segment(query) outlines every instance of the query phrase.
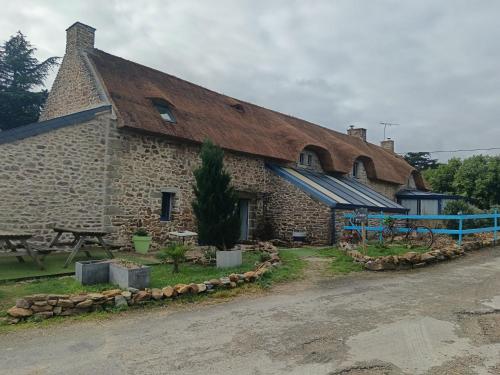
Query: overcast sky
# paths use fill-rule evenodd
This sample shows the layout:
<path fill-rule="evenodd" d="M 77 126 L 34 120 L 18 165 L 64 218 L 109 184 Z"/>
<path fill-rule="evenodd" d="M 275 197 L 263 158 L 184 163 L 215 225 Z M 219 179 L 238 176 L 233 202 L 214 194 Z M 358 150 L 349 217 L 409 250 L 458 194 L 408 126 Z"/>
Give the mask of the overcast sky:
<path fill-rule="evenodd" d="M 64 55 L 66 28 L 77 20 L 97 28 L 96 48 L 161 70 L 222 93 L 305 119 L 342 132 L 351 124 L 367 128 L 369 141 L 377 143 L 384 137 L 381 121 L 401 124 L 388 130 L 387 135 L 396 140 L 396 152 L 500 147 L 500 1 L 436 0 L 293 1 L 289 0 L 133 1 L 24 1 L 0 0 L 0 40 L 5 40 L 20 29 L 36 47 L 40 58 Z M 453 154 L 433 154 L 444 161 Z M 53 76 L 46 82 L 50 88 Z"/>

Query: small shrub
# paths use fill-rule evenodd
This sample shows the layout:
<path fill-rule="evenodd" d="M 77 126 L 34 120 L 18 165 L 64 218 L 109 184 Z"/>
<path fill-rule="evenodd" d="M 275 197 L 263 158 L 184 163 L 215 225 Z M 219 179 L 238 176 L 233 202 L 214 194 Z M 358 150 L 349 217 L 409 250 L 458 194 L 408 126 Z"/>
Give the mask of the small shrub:
<path fill-rule="evenodd" d="M 477 214 L 484 213 L 480 209 L 468 203 L 463 200 L 455 200 L 457 201 L 452 201 L 447 204 L 444 210 L 444 214 L 449 215 L 456 215 L 461 214 L 466 215 L 473 214 Z M 472 220 L 463 220 L 463 229 L 469 229 L 476 228 L 487 227 L 492 225 L 492 219 L 476 219 Z M 448 229 L 459 229 L 459 220 L 448 220 L 446 224 Z"/>
<path fill-rule="evenodd" d="M 267 252 L 262 252 L 260 255 L 260 262 L 265 262 L 270 260 L 271 259 L 271 255 Z"/>
<path fill-rule="evenodd" d="M 157 257 L 163 261 L 170 258 L 173 262 L 173 273 L 179 273 L 179 263 L 185 260 L 186 253 L 189 249 L 189 247 L 185 245 L 176 243 L 171 243 L 165 248 L 160 251 Z"/>
<path fill-rule="evenodd" d="M 134 235 L 143 237 L 147 237 L 148 235 L 148 233 L 146 229 L 144 228 L 139 228 L 135 231 Z"/>

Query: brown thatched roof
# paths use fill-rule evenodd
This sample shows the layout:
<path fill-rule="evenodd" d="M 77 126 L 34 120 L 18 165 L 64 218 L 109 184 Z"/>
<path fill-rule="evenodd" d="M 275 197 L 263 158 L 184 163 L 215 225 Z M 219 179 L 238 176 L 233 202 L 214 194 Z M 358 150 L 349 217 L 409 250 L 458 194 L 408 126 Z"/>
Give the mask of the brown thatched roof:
<path fill-rule="evenodd" d="M 246 102 L 235 99 L 215 92 L 167 74 L 95 49 L 89 53 L 89 57 L 95 66 L 108 92 L 117 112 L 120 126 L 196 142 L 202 142 L 208 138 L 225 149 L 291 162 L 297 160 L 300 152 L 306 147 L 314 149 L 319 155 L 325 170 L 331 172 L 349 173 L 356 158 L 363 158 L 370 177 L 389 182 L 400 184 L 406 184 L 409 177 L 415 170 L 400 157 L 378 146 L 365 142 L 360 139 Z M 162 99 L 169 103 L 176 118 L 176 123 L 168 123 L 162 119 L 152 103 L 151 98 Z M 423 184 L 417 177 L 417 185 Z"/>

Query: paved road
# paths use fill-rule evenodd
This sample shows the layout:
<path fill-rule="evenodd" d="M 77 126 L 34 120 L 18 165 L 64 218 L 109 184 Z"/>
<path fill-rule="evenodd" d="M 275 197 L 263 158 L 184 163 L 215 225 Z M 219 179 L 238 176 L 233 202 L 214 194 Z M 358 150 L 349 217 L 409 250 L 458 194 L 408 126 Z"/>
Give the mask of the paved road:
<path fill-rule="evenodd" d="M 478 252 L 459 260 L 409 272 L 355 275 L 306 284 L 300 283 L 277 287 L 272 294 L 255 297 L 244 297 L 216 305 L 197 305 L 191 308 L 159 309 L 143 314 L 129 314 L 121 318 L 104 322 L 87 322 L 19 332 L 0 336 L 0 374 L 219 374 L 418 374 L 500 374 L 500 314 L 493 309 L 500 306 L 500 248 Z"/>

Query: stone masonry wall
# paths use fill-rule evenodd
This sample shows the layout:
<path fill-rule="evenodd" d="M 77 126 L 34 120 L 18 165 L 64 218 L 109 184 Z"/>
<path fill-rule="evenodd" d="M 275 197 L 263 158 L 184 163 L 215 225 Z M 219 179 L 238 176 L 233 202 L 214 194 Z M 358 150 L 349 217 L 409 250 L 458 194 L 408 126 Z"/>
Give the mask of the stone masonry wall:
<path fill-rule="evenodd" d="M 8 229 L 23 230 L 36 234 L 33 240 L 41 242 L 53 238 L 52 226 L 57 223 L 72 226 L 101 227 L 104 201 L 106 139 L 108 119 L 107 114 L 102 114 L 90 121 L 77 125 L 71 126 L 10 143 L 0 145 L 0 222 L 0 227 Z"/>
<path fill-rule="evenodd" d="M 396 194 L 402 187 L 401 185 L 390 183 L 372 179 L 369 179 L 364 165 L 361 161 L 358 166 L 357 177 L 359 181 L 368 186 L 372 189 L 394 201 L 396 200 Z"/>
<path fill-rule="evenodd" d="M 199 154 L 200 146 L 187 144 L 152 136 L 142 135 L 113 127 L 110 136 L 109 160 L 108 169 L 109 176 L 108 197 L 105 210 L 105 223 L 107 228 L 114 232 L 114 236 L 128 243 L 133 232 L 139 226 L 144 226 L 153 236 L 154 246 L 160 246 L 166 242 L 169 232 L 177 230 L 196 230 L 191 204 L 193 197 L 194 171 L 200 164 Z M 267 181 L 263 159 L 225 152 L 225 165 L 232 177 L 235 188 L 242 194 L 242 198 L 250 198 L 250 238 L 252 238 L 263 212 L 262 196 L 266 191 Z M 174 191 L 172 217 L 171 221 L 160 221 L 161 205 L 161 191 L 165 190 Z"/>
<path fill-rule="evenodd" d="M 69 50 L 64 57 L 41 114 L 39 121 L 47 120 L 76 112 L 96 106 L 104 102 L 100 95 L 95 81 L 89 68 L 89 63 L 84 56 L 84 52 L 75 50 Z"/>
<path fill-rule="evenodd" d="M 266 218 L 274 233 L 274 237 L 286 240 L 291 241 L 293 231 L 306 231 L 308 239 L 313 243 L 318 244 L 329 244 L 331 240 L 331 209 L 326 205 L 314 199 L 290 183 L 268 171 L 270 187 L 272 191 L 266 198 L 265 205 Z"/>

